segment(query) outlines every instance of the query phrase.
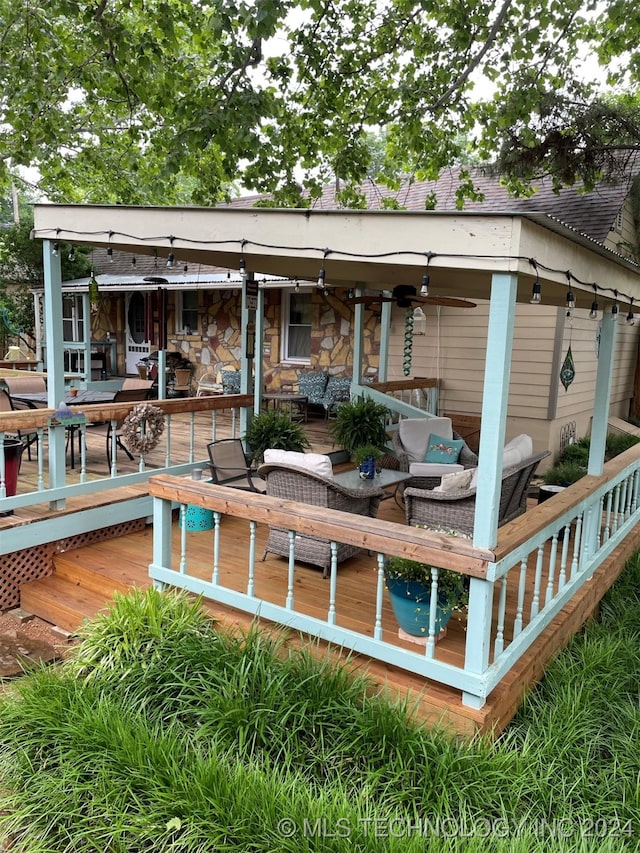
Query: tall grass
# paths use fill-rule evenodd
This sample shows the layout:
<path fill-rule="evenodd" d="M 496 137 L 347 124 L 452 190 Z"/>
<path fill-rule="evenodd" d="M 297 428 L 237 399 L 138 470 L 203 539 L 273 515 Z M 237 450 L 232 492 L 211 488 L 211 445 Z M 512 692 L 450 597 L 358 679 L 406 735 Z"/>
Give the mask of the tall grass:
<path fill-rule="evenodd" d="M 468 745 L 416 725 L 405 706 L 389 704 L 382 696 L 371 695 L 371 684 L 316 654 L 252 629 L 247 635 L 218 631 L 197 606 L 181 595 L 136 592 L 118 598 L 109 613 L 90 624 L 72 660 L 25 677 L 4 695 L 0 707 L 0 789 L 5 790 L 0 830 L 13 838 L 17 851 L 60 853 L 101 850 L 111 853 L 235 851 L 528 851 L 638 850 L 640 786 L 640 733 L 638 640 L 640 636 L 640 561 L 634 560 L 603 605 L 601 622 L 591 624 L 556 660 L 541 685 L 528 696 L 509 730 L 495 742 L 480 739 Z"/>

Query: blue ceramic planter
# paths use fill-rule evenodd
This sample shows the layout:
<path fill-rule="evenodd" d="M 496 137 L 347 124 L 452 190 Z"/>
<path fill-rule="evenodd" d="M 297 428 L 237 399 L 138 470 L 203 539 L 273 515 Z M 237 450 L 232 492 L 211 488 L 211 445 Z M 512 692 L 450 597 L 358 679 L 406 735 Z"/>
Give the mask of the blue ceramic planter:
<path fill-rule="evenodd" d="M 386 576 L 386 585 L 388 590 L 393 611 L 400 628 L 408 634 L 420 637 L 428 637 L 430 616 L 430 601 L 431 593 L 430 588 L 419 582 L 405 580 Z M 453 608 L 439 601 L 436 609 L 435 633 L 436 637 L 446 626 L 451 616 Z"/>
<path fill-rule="evenodd" d="M 359 467 L 360 477 L 364 479 L 374 479 L 376 470 L 375 459 L 373 456 L 367 456 L 364 460 Z"/>

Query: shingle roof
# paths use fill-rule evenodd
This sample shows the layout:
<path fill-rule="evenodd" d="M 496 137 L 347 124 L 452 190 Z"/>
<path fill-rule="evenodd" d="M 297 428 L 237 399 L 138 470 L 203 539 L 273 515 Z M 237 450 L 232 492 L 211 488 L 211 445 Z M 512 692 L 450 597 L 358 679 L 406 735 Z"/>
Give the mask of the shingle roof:
<path fill-rule="evenodd" d="M 491 176 L 482 168 L 469 169 L 475 186 L 484 196 L 483 201 L 465 200 L 463 210 L 482 213 L 543 213 L 556 219 L 588 237 L 603 243 L 612 227 L 629 191 L 632 174 L 616 183 L 601 182 L 593 191 L 585 192 L 581 183 L 555 192 L 551 177 L 535 181 L 531 185 L 534 192 L 529 198 L 512 198 L 497 177 Z M 365 181 L 360 188 L 366 199 L 368 209 L 380 209 L 384 199 L 393 198 L 400 208 L 413 211 L 425 210 L 425 201 L 433 195 L 436 200 L 435 211 L 448 212 L 457 210 L 456 191 L 460 184 L 460 168 L 445 170 L 437 181 L 405 181 L 397 191 L 378 185 L 372 180 Z M 314 209 L 336 209 L 335 184 L 327 184 L 323 189 L 323 194 L 311 204 Z M 252 196 L 234 200 L 233 206 L 250 207 L 262 196 Z"/>

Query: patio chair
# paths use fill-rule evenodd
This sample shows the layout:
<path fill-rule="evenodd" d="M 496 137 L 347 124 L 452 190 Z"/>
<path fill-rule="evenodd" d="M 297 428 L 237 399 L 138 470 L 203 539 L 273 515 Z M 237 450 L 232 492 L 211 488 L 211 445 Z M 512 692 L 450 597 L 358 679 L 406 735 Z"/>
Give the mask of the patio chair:
<path fill-rule="evenodd" d="M 27 431 L 17 430 L 13 430 L 9 433 L 5 433 L 5 437 L 16 437 L 22 441 L 27 449 L 28 459 L 31 460 L 31 444 L 38 444 L 38 434 L 36 430 Z M 14 406 L 10 396 L 4 389 L 0 389 L 0 412 L 8 412 L 15 411 L 16 407 Z"/>
<path fill-rule="evenodd" d="M 215 373 L 208 371 L 201 376 L 197 381 L 196 397 L 210 394 L 217 395 L 223 393 L 223 387 L 221 382 L 219 382 Z"/>
<path fill-rule="evenodd" d="M 131 462 L 135 458 L 123 443 L 119 432 L 126 417 L 126 413 L 119 418 L 102 423 L 92 423 L 87 427 L 86 436 L 100 435 L 105 437 L 108 467 L 111 468 L 112 462 L 113 433 L 114 427 L 116 432 L 115 436 L 116 454 L 119 448 L 124 451 Z M 132 383 L 144 383 L 143 387 L 124 387 L 116 393 L 113 399 L 113 403 L 132 402 L 142 402 L 149 399 L 151 392 L 150 381 L 146 380 L 132 379 Z"/>
<path fill-rule="evenodd" d="M 266 485 L 264 481 L 251 466 L 240 439 L 231 438 L 214 441 L 207 445 L 212 482 L 218 485 L 223 485 L 261 493 L 265 493 Z"/>
<path fill-rule="evenodd" d="M 441 491 L 436 488 L 427 489 L 408 486 L 404 491 L 405 515 L 407 524 L 413 526 L 453 529 L 469 535 L 473 534 L 476 500 L 476 488 L 475 484 L 467 488 L 450 491 Z M 505 465 L 502 472 L 502 484 L 498 517 L 498 527 L 525 513 L 529 485 L 541 460 L 550 455 L 550 451 L 544 451 L 527 457 L 516 463 Z"/>
<path fill-rule="evenodd" d="M 399 471 L 409 472 L 412 476 L 406 487 L 429 489 L 438 486 L 442 477 L 446 474 L 478 466 L 478 458 L 459 435 L 453 431 L 451 418 L 445 417 L 433 417 L 431 418 L 406 418 L 399 421 L 397 430 L 393 434 L 393 448 L 399 462 Z M 441 461 L 425 462 L 431 435 L 444 439 L 462 443 L 455 463 Z"/>
<path fill-rule="evenodd" d="M 154 384 L 153 379 L 148 379 L 127 377 L 122 381 L 121 390 L 125 390 L 138 389 L 136 390 L 145 389 L 150 390 Z"/>
<path fill-rule="evenodd" d="M 240 394 L 241 375 L 239 371 L 225 369 L 221 371 L 222 386 L 223 386 L 223 394 Z"/>
<path fill-rule="evenodd" d="M 11 397 L 17 396 L 21 394 L 29 394 L 46 393 L 47 389 L 46 383 L 44 378 L 40 376 L 21 376 L 17 377 L 11 376 L 5 376 L 3 380 Z M 37 406 L 15 401 L 13 403 L 14 409 L 38 408 Z"/>
<path fill-rule="evenodd" d="M 331 478 L 315 473 L 310 470 L 283 464 L 264 463 L 257 471 L 266 482 L 267 495 L 278 498 L 375 518 L 384 492 L 381 488 L 368 490 L 366 493 L 340 485 Z M 295 559 L 323 569 L 323 577 L 327 577 L 331 562 L 331 549 L 330 540 L 305 534 L 296 534 L 294 547 Z M 270 527 L 267 544 L 262 560 L 271 552 L 288 559 L 290 544 L 289 532 L 284 528 Z M 354 545 L 337 542 L 337 557 L 338 565 L 363 550 Z"/>
<path fill-rule="evenodd" d="M 190 368 L 174 368 L 174 379 L 170 386 L 171 393 L 172 395 L 191 396 L 191 382 L 193 369 L 189 367 Z"/>

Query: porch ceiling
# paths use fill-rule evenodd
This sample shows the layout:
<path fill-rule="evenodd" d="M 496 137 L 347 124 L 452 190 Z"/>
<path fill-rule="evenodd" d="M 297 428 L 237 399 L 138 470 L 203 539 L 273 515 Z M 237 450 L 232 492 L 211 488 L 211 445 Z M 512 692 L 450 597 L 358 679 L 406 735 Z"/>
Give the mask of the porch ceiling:
<path fill-rule="evenodd" d="M 327 286 L 389 289 L 401 282 L 419 287 L 427 264 L 427 252 L 435 253 L 429 264 L 431 294 L 489 299 L 492 273 L 518 273 L 518 301 L 529 302 L 535 271 L 529 259 L 536 260 L 545 304 L 564 305 L 571 271 L 571 285 L 579 307 L 589 307 L 593 298 L 593 282 L 599 286 L 598 300 L 605 303 L 617 290 L 619 303 L 640 302 L 640 269 L 624 258 L 542 214 L 494 214 L 393 211 L 333 211 L 226 208 L 160 208 L 113 206 L 35 205 L 33 237 L 116 249 L 165 257 L 172 248 L 179 262 L 198 263 L 237 269 L 242 254 L 249 272 L 316 281 L 324 259 Z"/>

